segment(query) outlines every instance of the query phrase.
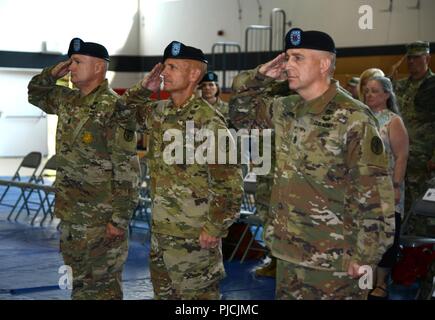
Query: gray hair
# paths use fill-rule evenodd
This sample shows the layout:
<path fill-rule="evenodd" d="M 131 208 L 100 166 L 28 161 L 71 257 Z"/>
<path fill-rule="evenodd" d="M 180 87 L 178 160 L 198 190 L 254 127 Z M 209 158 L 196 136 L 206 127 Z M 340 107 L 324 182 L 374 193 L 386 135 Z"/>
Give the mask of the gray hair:
<path fill-rule="evenodd" d="M 336 54 L 332 53 L 330 53 L 330 58 L 331 64 L 329 70 L 329 74 L 332 78 L 333 77 L 336 67 Z"/>
<path fill-rule="evenodd" d="M 389 94 L 389 97 L 386 103 L 387 104 L 387 108 L 396 114 L 400 115 L 399 108 L 398 108 L 396 96 L 394 92 L 392 83 L 390 79 L 386 77 L 382 76 L 376 76 L 369 79 L 369 81 L 374 80 L 378 82 L 381 86 L 384 92 Z"/>

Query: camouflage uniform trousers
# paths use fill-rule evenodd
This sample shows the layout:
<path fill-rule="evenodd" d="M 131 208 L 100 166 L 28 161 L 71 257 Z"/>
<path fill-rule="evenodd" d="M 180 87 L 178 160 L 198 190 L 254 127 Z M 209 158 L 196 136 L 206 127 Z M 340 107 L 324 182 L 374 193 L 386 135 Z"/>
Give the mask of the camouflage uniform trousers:
<path fill-rule="evenodd" d="M 353 279 L 343 272 L 325 271 L 305 267 L 279 259 L 277 259 L 276 295 L 274 299 L 283 300 L 351 300 L 363 300 L 367 299 L 368 290 L 361 290 L 358 286 L 358 280 Z"/>
<path fill-rule="evenodd" d="M 64 259 L 64 263 L 72 268 L 73 280 L 72 300 L 102 300 L 117 299 L 121 300 L 123 298 L 122 285 L 122 270 L 128 255 L 128 230 L 122 239 L 110 240 L 106 238 L 106 226 L 90 227 L 62 222 L 61 225 L 61 231 L 60 248 Z"/>
<path fill-rule="evenodd" d="M 151 279 L 154 290 L 154 299 L 163 300 L 220 300 L 219 281 L 225 277 L 225 272 L 223 264 L 222 251 L 221 245 L 215 248 L 209 249 L 201 249 L 199 239 L 192 239 L 176 237 L 157 233 L 153 233 L 151 237 L 150 264 Z"/>

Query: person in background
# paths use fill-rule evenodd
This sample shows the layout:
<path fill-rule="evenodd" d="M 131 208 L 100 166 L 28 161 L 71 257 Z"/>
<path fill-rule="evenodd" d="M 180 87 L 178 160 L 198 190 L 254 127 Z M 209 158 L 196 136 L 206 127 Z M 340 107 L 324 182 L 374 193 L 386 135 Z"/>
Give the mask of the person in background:
<path fill-rule="evenodd" d="M 360 78 L 358 77 L 352 77 L 347 83 L 346 88 L 345 88 L 351 95 L 354 99 L 358 99 L 359 98 L 358 93 L 358 85 L 360 81 Z"/>
<path fill-rule="evenodd" d="M 407 172 L 406 178 L 407 182 L 406 187 L 405 210 L 407 212 L 415 201 L 426 191 L 427 187 L 426 182 L 430 179 L 432 169 L 435 163 L 435 141 L 433 132 L 435 127 L 432 115 L 434 102 L 433 98 L 425 99 L 426 103 L 419 106 L 416 102 L 417 97 L 421 99 L 424 94 L 420 89 L 425 87 L 430 82 L 435 82 L 435 75 L 429 67 L 431 57 L 430 52 L 430 44 L 426 41 L 417 41 L 406 45 L 406 55 L 395 64 L 392 68 L 391 77 L 398 102 L 398 106 L 409 134 L 410 148 Z M 399 66 L 406 59 L 409 75 L 405 79 L 396 80 Z M 430 90 L 426 96 L 431 97 Z"/>
<path fill-rule="evenodd" d="M 399 251 L 399 241 L 401 221 L 404 219 L 404 212 L 405 184 L 404 179 L 406 170 L 409 148 L 409 141 L 407 132 L 398 110 L 396 100 L 391 81 L 385 77 L 374 77 L 369 79 L 365 88 L 364 103 L 370 107 L 379 123 L 380 129 L 379 131 L 389 158 L 389 166 L 395 194 L 395 218 L 396 228 L 393 246 L 389 248 L 382 258 L 378 265 L 376 273 L 376 285 L 367 298 L 373 300 L 384 299 L 388 299 L 388 288 L 387 281 L 393 267 L 396 263 Z"/>
<path fill-rule="evenodd" d="M 369 79 L 376 76 L 385 76 L 384 72 L 380 69 L 376 68 L 370 68 L 363 71 L 360 76 L 360 80 L 358 86 L 358 100 L 363 101 L 364 101 L 364 91 L 366 86 Z"/>
<path fill-rule="evenodd" d="M 220 90 L 218 82 L 218 78 L 217 74 L 209 70 L 204 76 L 199 84 L 199 87 L 201 91 L 201 97 L 210 105 L 221 114 L 228 124 L 228 119 L 229 113 L 228 108 L 228 104 L 220 99 Z"/>

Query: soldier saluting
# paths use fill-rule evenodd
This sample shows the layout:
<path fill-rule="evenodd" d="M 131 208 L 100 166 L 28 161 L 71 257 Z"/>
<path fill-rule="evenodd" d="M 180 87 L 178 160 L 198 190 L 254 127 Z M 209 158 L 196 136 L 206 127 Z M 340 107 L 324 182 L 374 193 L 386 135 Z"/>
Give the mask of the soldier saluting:
<path fill-rule="evenodd" d="M 206 72 L 207 62 L 202 51 L 174 40 L 164 50 L 163 63 L 157 64 L 147 76 L 137 85 L 127 91 L 123 98 L 125 104 L 120 104 L 119 112 L 128 118 L 130 113 L 134 115 L 137 122 L 149 135 L 150 149 L 148 155 L 151 182 L 152 214 L 153 232 L 151 237 L 150 270 L 155 299 L 220 299 L 219 282 L 225 275 L 222 256 L 221 239 L 227 235 L 229 227 L 239 215 L 242 191 L 242 180 L 239 166 L 235 164 L 221 164 L 205 161 L 200 163 L 194 159 L 189 159 L 189 143 L 197 149 L 200 143 L 196 136 L 194 141 L 187 141 L 188 123 L 194 124 L 195 128 L 207 130 L 213 137 L 217 136 L 219 130 L 225 132 L 229 131 L 222 117 L 204 100 L 194 96 L 195 88 Z M 165 161 L 167 146 L 177 144 L 184 150 L 175 162 Z M 150 99 L 151 94 L 159 89 L 163 78 L 163 89 L 170 93 L 170 100 L 154 101 Z M 173 140 L 164 138 L 174 132 L 182 133 Z"/>
<path fill-rule="evenodd" d="M 56 153 L 57 165 L 55 214 L 61 221 L 61 233 L 60 246 L 65 264 L 72 268 L 73 276 L 72 299 L 123 299 L 121 277 L 128 252 L 128 226 L 136 202 L 139 167 L 136 149 L 135 123 L 118 124 L 115 120 L 115 108 L 118 95 L 110 89 L 105 76 L 108 68 L 109 56 L 105 47 L 97 43 L 85 42 L 78 38 L 73 38 L 70 44 L 68 52 L 69 59 L 54 66 L 45 68 L 41 73 L 32 78 L 28 86 L 28 98 L 30 102 L 47 113 L 57 115 Z M 77 89 L 73 89 L 56 85 L 56 80 L 66 75 L 71 72 L 71 80 Z"/>
<path fill-rule="evenodd" d="M 318 31 L 305 31 L 294 27 L 287 34 L 285 40 L 285 51 L 273 60 L 241 74 L 234 80 L 233 89 L 237 92 L 230 102 L 230 120 L 238 129 L 249 123 L 260 124 L 275 130 L 275 165 L 270 200 L 270 208 L 266 231 L 266 242 L 273 256 L 277 258 L 276 299 L 365 299 L 368 292 L 359 288 L 357 278 L 361 276 L 361 265 L 375 266 L 388 247 L 393 243 L 394 227 L 394 196 L 392 183 L 388 173 L 388 159 L 378 132 L 375 117 L 366 106 L 350 97 L 332 77 L 335 67 L 336 51 L 334 41 L 328 34 Z M 288 80 L 289 89 L 296 91 L 298 95 L 286 95 L 272 98 L 264 93 L 279 80 Z"/>

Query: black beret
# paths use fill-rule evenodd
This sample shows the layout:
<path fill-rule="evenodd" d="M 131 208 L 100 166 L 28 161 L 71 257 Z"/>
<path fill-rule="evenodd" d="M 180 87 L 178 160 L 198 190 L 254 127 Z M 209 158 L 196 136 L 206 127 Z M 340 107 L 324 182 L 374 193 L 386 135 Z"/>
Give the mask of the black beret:
<path fill-rule="evenodd" d="M 208 71 L 204 76 L 200 82 L 200 83 L 205 82 L 218 82 L 218 78 L 217 74 L 211 71 Z"/>
<path fill-rule="evenodd" d="M 304 31 L 298 28 L 292 28 L 287 34 L 285 38 L 285 50 L 298 48 L 311 49 L 325 51 L 333 53 L 336 53 L 335 43 L 331 37 L 327 34 L 323 32 L 319 31 Z"/>
<path fill-rule="evenodd" d="M 86 55 L 95 57 L 103 59 L 107 61 L 109 61 L 109 55 L 107 49 L 103 46 L 97 43 L 89 42 L 85 42 L 79 38 L 73 38 L 70 43 L 68 52 L 68 56 L 71 57 L 71 55 L 76 54 Z"/>
<path fill-rule="evenodd" d="M 163 63 L 167 58 L 180 59 L 186 59 L 195 60 L 203 62 L 207 64 L 209 62 L 205 58 L 204 53 L 199 49 L 193 47 L 187 46 L 182 43 L 178 41 L 173 41 L 165 48 L 164 52 Z"/>

